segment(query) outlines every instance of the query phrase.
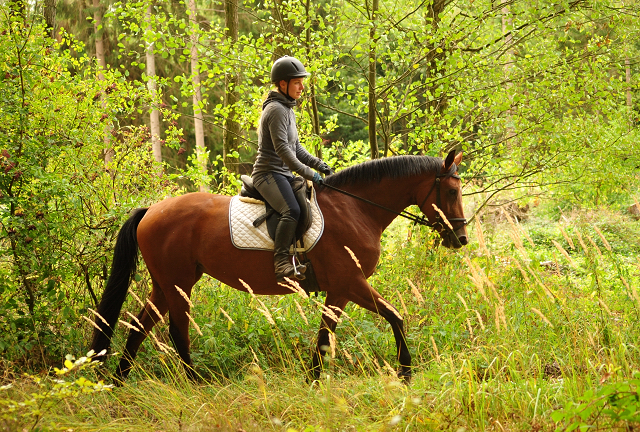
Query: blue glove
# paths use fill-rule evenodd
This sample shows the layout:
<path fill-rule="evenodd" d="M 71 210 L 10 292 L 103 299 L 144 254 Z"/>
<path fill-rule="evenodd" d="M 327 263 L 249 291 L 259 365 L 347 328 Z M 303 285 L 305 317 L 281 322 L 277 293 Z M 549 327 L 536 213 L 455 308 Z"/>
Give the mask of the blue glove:
<path fill-rule="evenodd" d="M 315 183 L 319 185 L 323 185 L 324 184 L 324 180 L 320 175 L 319 173 L 315 172 L 312 181 Z"/>

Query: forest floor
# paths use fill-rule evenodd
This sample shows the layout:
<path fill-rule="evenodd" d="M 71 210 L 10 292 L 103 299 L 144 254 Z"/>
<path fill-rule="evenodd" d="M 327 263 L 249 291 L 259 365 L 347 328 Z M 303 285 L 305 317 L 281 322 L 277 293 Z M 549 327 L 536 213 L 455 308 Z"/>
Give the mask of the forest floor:
<path fill-rule="evenodd" d="M 630 429 L 640 425 L 640 351 L 637 344 L 640 334 L 640 223 L 624 214 L 610 210 L 563 212 L 557 209 L 539 208 L 519 213 L 487 212 L 481 222 L 470 225 L 472 244 L 458 252 L 434 247 L 432 233 L 397 220 L 383 236 L 383 256 L 371 282 L 405 317 L 407 337 L 415 365 L 414 378 L 408 387 L 395 379 L 395 344 L 389 326 L 382 319 L 352 305 L 348 306 L 320 380 L 308 383 L 305 373 L 318 324 L 320 297 L 304 298 L 294 296 L 263 298 L 276 322 L 270 325 L 250 297 L 206 278 L 195 288 L 193 316 L 201 331 L 192 328 L 194 362 L 202 380 L 188 382 L 173 353 L 147 339 L 130 378 L 122 387 L 106 388 L 95 384 L 104 371 L 114 369 L 116 358 L 108 360 L 105 370 L 91 365 L 80 371 L 80 362 L 66 361 L 67 372 L 25 370 L 9 359 L 3 359 L 4 376 L 0 380 L 0 430 L 151 431 L 397 431 L 447 430 L 534 431 L 581 428 L 592 430 Z M 113 347 L 121 353 L 125 328 L 117 331 Z M 158 341 L 167 341 L 167 325 L 157 328 Z M 146 291 L 143 277 L 134 289 L 142 297 Z M 129 298 L 124 309 L 133 312 L 139 307 Z M 77 341 L 79 356 L 85 341 Z"/>

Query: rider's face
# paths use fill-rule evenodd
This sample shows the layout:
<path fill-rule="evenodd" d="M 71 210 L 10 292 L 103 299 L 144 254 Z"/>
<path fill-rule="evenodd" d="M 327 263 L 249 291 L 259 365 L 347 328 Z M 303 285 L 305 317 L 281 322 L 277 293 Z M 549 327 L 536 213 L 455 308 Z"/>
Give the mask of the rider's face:
<path fill-rule="evenodd" d="M 280 81 L 280 88 L 282 93 L 287 94 L 291 97 L 296 100 L 300 98 L 304 89 L 304 78 L 294 78 L 289 81 L 288 86 L 286 81 Z"/>

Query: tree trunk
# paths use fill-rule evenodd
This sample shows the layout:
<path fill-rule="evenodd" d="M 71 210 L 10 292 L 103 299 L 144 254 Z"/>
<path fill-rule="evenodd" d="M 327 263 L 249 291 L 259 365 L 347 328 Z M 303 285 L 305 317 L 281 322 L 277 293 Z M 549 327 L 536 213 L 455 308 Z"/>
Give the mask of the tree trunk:
<path fill-rule="evenodd" d="M 507 3 L 511 0 L 502 0 L 502 4 L 504 5 L 501 10 L 502 32 L 505 37 L 504 41 L 505 51 L 504 56 L 506 60 L 503 69 L 506 90 L 508 99 L 513 102 L 513 94 L 511 79 L 512 79 L 511 75 L 512 71 L 514 54 L 512 45 L 513 41 L 512 33 L 509 33 L 512 27 L 512 18 L 509 6 Z M 513 123 L 513 112 L 511 108 L 509 108 L 506 113 L 506 122 L 505 129 L 506 135 L 505 144 L 507 148 L 513 145 L 513 138 L 515 135 L 515 131 Z"/>
<path fill-rule="evenodd" d="M 107 69 L 103 39 L 102 16 L 102 11 L 100 3 L 100 0 L 93 0 L 94 14 L 93 12 L 96 56 L 98 67 L 98 80 L 104 81 L 104 76 L 103 71 Z M 111 136 L 111 126 L 108 119 L 104 129 L 104 161 L 106 165 L 113 159 L 114 151 L 110 146 Z M 103 109 L 105 106 L 103 102 Z"/>
<path fill-rule="evenodd" d="M 630 61 L 628 57 L 629 56 L 625 56 L 625 75 L 627 87 L 626 94 L 626 104 L 629 110 L 629 114 L 630 118 L 631 126 L 633 126 L 633 103 L 632 99 L 631 80 L 631 72 Z"/>
<path fill-rule="evenodd" d="M 156 72 L 155 67 L 154 44 L 151 40 L 152 27 L 150 22 L 153 11 L 153 4 L 151 3 L 147 6 L 146 17 L 148 25 L 146 31 L 146 45 L 146 73 L 148 77 L 148 81 L 147 85 L 152 97 L 152 108 L 150 114 L 150 128 L 152 147 L 154 158 L 158 163 L 162 163 L 162 151 L 160 137 L 160 129 L 159 110 L 155 107 L 157 92 Z"/>
<path fill-rule="evenodd" d="M 189 6 L 191 34 L 191 52 L 190 50 L 191 64 L 192 82 L 194 90 L 193 97 L 194 121 L 196 144 L 196 151 L 197 159 L 203 178 L 208 174 L 204 136 L 202 108 L 202 97 L 199 70 L 198 37 L 197 9 L 196 8 L 195 0 L 189 0 Z M 208 184 L 202 183 L 199 188 L 202 193 L 208 191 Z"/>
<path fill-rule="evenodd" d="M 315 156 L 321 159 L 323 158 L 322 150 L 322 140 L 320 136 L 319 114 L 318 111 L 315 91 L 315 87 L 313 81 L 313 77 L 311 77 L 309 84 L 311 118 L 312 122 L 312 128 L 317 144 L 315 147 Z M 307 60 L 310 58 L 311 31 L 310 8 L 310 0 L 306 0 L 305 6 L 306 20 L 307 23 L 306 36 Z"/>
<path fill-rule="evenodd" d="M 45 20 L 46 26 L 46 34 L 51 37 L 55 39 L 55 32 L 56 10 L 56 0 L 44 0 L 44 8 L 43 12 Z"/>
<path fill-rule="evenodd" d="M 239 96 L 237 88 L 240 82 L 239 69 L 225 75 L 225 106 L 229 108 L 228 115 L 225 119 L 223 133 L 223 158 L 225 167 L 230 171 L 237 174 L 239 171 L 239 159 L 231 154 L 238 151 L 239 147 L 240 125 L 237 119 L 237 109 L 236 105 L 239 100 Z M 225 34 L 227 41 L 235 47 L 238 40 L 238 9 L 237 0 L 224 0 L 225 12 L 225 20 L 226 30 Z"/>
<path fill-rule="evenodd" d="M 376 105 L 377 101 L 376 86 L 376 24 L 378 5 L 378 0 L 372 0 L 372 4 L 370 14 L 369 49 L 369 60 L 368 83 L 369 87 L 368 98 L 368 131 L 371 154 L 371 159 L 377 159 L 379 155 L 377 143 L 376 124 Z"/>
<path fill-rule="evenodd" d="M 426 103 L 426 116 L 425 125 L 427 130 L 431 129 L 437 131 L 433 126 L 438 124 L 440 115 L 444 110 L 447 103 L 445 94 L 438 98 L 434 97 L 432 101 Z M 428 6 L 427 10 L 425 28 L 431 28 L 431 33 L 435 35 L 438 31 L 440 22 L 440 15 L 443 11 L 445 6 L 445 0 L 433 0 Z M 426 58 L 427 68 L 426 74 L 427 80 L 434 78 L 438 72 L 443 73 L 442 66 L 438 66 L 438 59 L 442 59 L 445 55 L 446 49 L 443 49 L 441 54 L 437 52 L 437 44 L 434 42 L 431 46 Z M 426 152 L 434 140 L 425 131 L 425 137 L 424 148 Z"/>

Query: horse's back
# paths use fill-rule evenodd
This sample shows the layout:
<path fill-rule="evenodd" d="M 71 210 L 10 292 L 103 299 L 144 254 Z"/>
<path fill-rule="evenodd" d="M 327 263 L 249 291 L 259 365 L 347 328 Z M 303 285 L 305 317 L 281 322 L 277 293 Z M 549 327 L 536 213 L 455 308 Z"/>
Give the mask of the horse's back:
<path fill-rule="evenodd" d="M 168 267 L 192 267 L 197 264 L 212 242 L 219 244 L 229 242 L 228 210 L 231 197 L 205 193 L 191 193 L 181 196 L 168 198 L 151 206 L 139 224 L 137 234 L 139 247 L 152 274 L 158 274 Z"/>

